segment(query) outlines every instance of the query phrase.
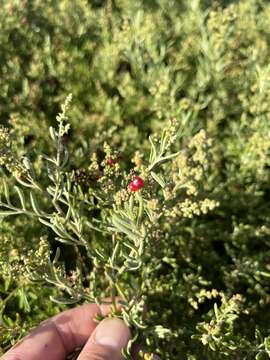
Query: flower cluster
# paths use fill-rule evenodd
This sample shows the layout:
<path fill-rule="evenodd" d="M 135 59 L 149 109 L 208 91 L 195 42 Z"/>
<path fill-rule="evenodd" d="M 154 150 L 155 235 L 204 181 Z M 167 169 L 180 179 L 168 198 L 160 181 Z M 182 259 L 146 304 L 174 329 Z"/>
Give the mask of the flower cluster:
<path fill-rule="evenodd" d="M 0 38 L 1 59 L 0 67 L 0 271 L 0 352 L 4 351 L 36 324 L 55 313 L 78 302 L 92 301 L 101 302 L 106 296 L 112 299 L 112 315 L 124 318 L 142 349 L 140 357 L 147 359 L 156 355 L 165 360 L 184 358 L 188 360 L 207 359 L 267 359 L 270 355 L 268 304 L 269 300 L 269 257 L 270 131 L 269 2 L 265 0 L 223 1 L 132 0 L 16 1 L 2 0 L 0 16 L 1 27 Z M 115 298 L 118 294 L 123 299 L 124 313 L 115 312 Z M 65 102 L 63 88 L 73 93 L 74 105 L 68 110 L 71 97 Z M 130 357 L 131 342 L 125 356 Z"/>
<path fill-rule="evenodd" d="M 11 140 L 9 130 L 1 125 L 0 126 L 0 166 L 5 166 L 7 170 L 11 173 L 16 177 L 21 177 L 26 171 L 25 167 L 21 164 L 14 154 L 11 147 Z"/>

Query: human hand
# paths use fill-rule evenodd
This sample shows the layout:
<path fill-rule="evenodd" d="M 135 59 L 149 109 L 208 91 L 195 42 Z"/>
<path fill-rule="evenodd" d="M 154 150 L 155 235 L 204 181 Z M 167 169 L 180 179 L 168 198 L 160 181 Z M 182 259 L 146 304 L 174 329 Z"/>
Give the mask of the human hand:
<path fill-rule="evenodd" d="M 86 304 L 79 307 L 65 311 L 43 322 L 27 336 L 18 343 L 2 356 L 0 360 L 63 360 L 78 347 L 84 346 L 77 360 L 122 360 L 121 351 L 126 345 L 130 337 L 130 331 L 123 321 L 119 319 L 105 319 L 98 323 L 93 320 L 98 314 L 105 316 L 109 314 L 111 309 L 109 305 Z"/>

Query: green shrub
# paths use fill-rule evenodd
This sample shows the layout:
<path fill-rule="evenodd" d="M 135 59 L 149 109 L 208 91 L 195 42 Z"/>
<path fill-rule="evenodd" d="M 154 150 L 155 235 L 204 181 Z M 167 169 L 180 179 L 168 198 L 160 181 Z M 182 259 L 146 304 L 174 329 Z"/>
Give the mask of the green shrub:
<path fill-rule="evenodd" d="M 114 307 L 112 314 L 123 318 L 133 330 L 134 339 L 142 345 L 145 360 L 153 353 L 164 359 L 270 359 L 269 321 L 270 277 L 269 218 L 270 170 L 270 69 L 268 61 L 270 54 L 270 3 L 262 0 L 229 1 L 169 0 L 111 0 L 12 1 L 4 0 L 0 11 L 0 123 L 0 163 L 1 167 L 0 208 L 0 335 L 3 352 L 40 321 L 69 306 L 86 301 L 101 301 L 105 297 L 122 296 L 124 311 L 120 314 Z M 144 180 L 143 186 L 134 193 L 129 186 L 137 175 Z"/>

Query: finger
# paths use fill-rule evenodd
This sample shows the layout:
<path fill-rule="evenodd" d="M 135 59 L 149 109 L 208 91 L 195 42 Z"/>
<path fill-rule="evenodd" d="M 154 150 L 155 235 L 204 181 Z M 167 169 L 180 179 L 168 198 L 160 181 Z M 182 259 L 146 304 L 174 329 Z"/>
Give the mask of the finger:
<path fill-rule="evenodd" d="M 42 323 L 28 335 L 6 353 L 0 360 L 37 360 L 64 360 L 68 354 L 72 352 L 75 348 L 83 345 L 87 340 L 97 326 L 95 319 L 97 315 L 107 316 L 111 310 L 111 305 L 106 305 L 86 304 L 79 307 L 65 311 L 58 315 Z"/>
<path fill-rule="evenodd" d="M 114 318 L 115 319 L 108 319 L 108 318 L 101 321 L 92 334 L 90 338 L 85 345 L 78 359 L 79 360 L 122 360 L 121 350 L 126 346 L 131 335 L 129 329 L 122 320 Z"/>

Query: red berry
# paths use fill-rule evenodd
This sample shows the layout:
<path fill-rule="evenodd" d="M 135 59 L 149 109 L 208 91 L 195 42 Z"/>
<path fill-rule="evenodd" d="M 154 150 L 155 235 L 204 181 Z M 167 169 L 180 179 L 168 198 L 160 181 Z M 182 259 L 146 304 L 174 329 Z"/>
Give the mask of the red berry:
<path fill-rule="evenodd" d="M 114 165 L 116 161 L 114 159 L 110 158 L 109 157 L 106 161 L 106 164 L 110 166 L 113 166 Z"/>
<path fill-rule="evenodd" d="M 120 154 L 114 159 L 110 157 L 106 160 L 106 165 L 112 166 L 118 162 L 124 159 L 124 157 Z"/>
<path fill-rule="evenodd" d="M 133 192 L 136 192 L 142 188 L 144 184 L 144 180 L 140 177 L 138 176 L 137 175 L 129 185 L 129 189 Z"/>

